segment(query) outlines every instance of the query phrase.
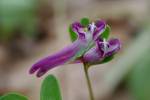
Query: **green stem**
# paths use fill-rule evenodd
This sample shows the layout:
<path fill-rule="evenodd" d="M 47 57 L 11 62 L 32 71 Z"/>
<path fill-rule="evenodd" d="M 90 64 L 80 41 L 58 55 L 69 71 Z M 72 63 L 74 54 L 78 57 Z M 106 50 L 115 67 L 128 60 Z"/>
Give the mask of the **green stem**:
<path fill-rule="evenodd" d="M 90 79 L 88 73 L 88 65 L 84 63 L 84 70 L 87 83 L 89 92 L 90 100 L 94 100 L 94 96 L 91 84 Z"/>

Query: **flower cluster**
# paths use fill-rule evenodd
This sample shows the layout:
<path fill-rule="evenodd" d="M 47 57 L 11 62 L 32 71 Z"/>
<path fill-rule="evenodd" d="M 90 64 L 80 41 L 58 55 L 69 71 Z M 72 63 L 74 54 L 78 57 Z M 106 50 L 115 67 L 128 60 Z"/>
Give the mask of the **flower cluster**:
<path fill-rule="evenodd" d="M 90 22 L 86 25 L 84 25 L 80 22 L 75 22 L 71 25 L 71 29 L 77 36 L 76 40 L 70 45 L 59 52 L 43 59 L 34 64 L 30 70 L 30 74 L 37 72 L 37 77 L 41 77 L 43 75 L 49 70 L 56 67 L 57 66 L 68 63 L 78 63 L 82 62 L 90 65 L 103 63 L 108 58 L 110 58 L 116 53 L 120 50 L 121 45 L 119 40 L 117 39 L 111 39 L 107 40 L 108 36 L 105 36 L 106 33 L 109 34 L 109 26 L 104 22 L 106 21 L 98 20 L 94 22 Z"/>

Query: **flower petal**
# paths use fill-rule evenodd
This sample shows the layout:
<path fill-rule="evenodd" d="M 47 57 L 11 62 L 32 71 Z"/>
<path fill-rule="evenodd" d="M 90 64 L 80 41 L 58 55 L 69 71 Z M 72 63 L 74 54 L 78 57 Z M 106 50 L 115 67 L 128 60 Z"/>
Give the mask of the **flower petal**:
<path fill-rule="evenodd" d="M 105 24 L 105 21 L 103 20 L 97 20 L 95 23 L 96 27 L 99 28 L 104 24 Z"/>
<path fill-rule="evenodd" d="M 116 53 L 120 50 L 121 46 L 121 44 L 119 40 L 120 39 L 111 39 L 107 42 L 109 43 L 109 47 L 108 50 L 107 50 L 105 55 L 108 56 L 110 56 Z"/>
<path fill-rule="evenodd" d="M 105 21 L 101 21 L 99 20 L 94 24 L 96 25 L 96 29 L 94 33 L 93 34 L 93 39 L 96 40 L 98 39 L 101 34 L 102 34 L 105 29 L 106 24 Z"/>
<path fill-rule="evenodd" d="M 78 38 L 85 39 L 85 34 L 87 33 L 84 32 L 84 28 L 79 22 L 75 22 L 72 24 L 72 28 L 74 32 L 78 35 Z"/>
<path fill-rule="evenodd" d="M 98 40 L 96 43 L 96 46 L 95 46 L 85 53 L 83 57 L 83 61 L 90 64 L 94 64 L 99 62 L 103 60 L 103 52 L 99 49 L 98 44 Z"/>
<path fill-rule="evenodd" d="M 99 61 L 101 57 L 101 54 L 99 52 L 97 48 L 93 48 L 91 49 L 86 53 L 85 53 L 83 57 L 83 61 L 87 63 L 93 63 Z"/>
<path fill-rule="evenodd" d="M 39 61 L 35 64 L 34 64 L 30 70 L 30 74 L 32 74 L 36 72 L 38 69 L 37 76 L 38 77 L 39 77 L 46 73 L 47 71 L 59 65 L 60 65 L 64 64 L 68 62 L 74 58 L 75 60 L 74 56 L 79 52 L 81 48 L 85 48 L 86 46 L 86 44 L 79 40 L 76 41 L 71 45 L 65 48 L 61 51 L 51 56 L 45 58 Z"/>
<path fill-rule="evenodd" d="M 109 46 L 107 47 L 109 48 L 105 49 L 104 50 L 105 46 L 105 42 L 101 40 L 100 39 L 96 41 L 96 46 L 92 48 L 84 54 L 83 58 L 82 60 L 87 63 L 91 65 L 95 64 L 99 64 L 103 62 L 102 61 L 107 57 L 111 57 L 112 56 L 120 50 L 121 46 L 120 41 L 117 39 L 111 39 L 107 42 L 106 43 L 108 43 L 106 46 Z"/>

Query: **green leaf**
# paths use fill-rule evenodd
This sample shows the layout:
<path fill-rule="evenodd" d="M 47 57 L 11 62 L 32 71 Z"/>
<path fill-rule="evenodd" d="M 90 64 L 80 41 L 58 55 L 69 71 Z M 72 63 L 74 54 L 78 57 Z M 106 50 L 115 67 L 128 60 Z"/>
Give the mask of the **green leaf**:
<path fill-rule="evenodd" d="M 82 18 L 80 21 L 81 24 L 86 27 L 90 22 L 88 18 Z"/>
<path fill-rule="evenodd" d="M 103 38 L 108 39 L 110 34 L 110 32 L 111 30 L 109 25 L 107 25 L 104 31 L 100 37 Z"/>
<path fill-rule="evenodd" d="M 0 97 L 0 100 L 28 100 L 26 97 L 21 95 L 22 94 L 14 93 L 9 93 L 5 95 Z"/>
<path fill-rule="evenodd" d="M 142 58 L 134 65 L 135 67 L 130 73 L 128 77 L 128 84 L 129 88 L 136 99 L 137 100 L 150 100 L 150 76 L 149 78 L 150 74 L 150 57 L 149 50 L 148 52 L 144 54 Z"/>
<path fill-rule="evenodd" d="M 56 80 L 55 76 L 51 75 L 48 75 L 44 80 L 42 84 L 40 96 L 40 100 L 62 100 L 62 99 L 59 86 L 57 79 Z"/>
<path fill-rule="evenodd" d="M 113 60 L 114 56 L 113 54 L 112 56 L 106 57 L 101 63 L 101 64 L 109 62 L 112 60 Z"/>
<path fill-rule="evenodd" d="M 74 42 L 77 38 L 78 36 L 77 35 L 72 29 L 71 25 L 70 24 L 69 30 L 71 41 Z"/>

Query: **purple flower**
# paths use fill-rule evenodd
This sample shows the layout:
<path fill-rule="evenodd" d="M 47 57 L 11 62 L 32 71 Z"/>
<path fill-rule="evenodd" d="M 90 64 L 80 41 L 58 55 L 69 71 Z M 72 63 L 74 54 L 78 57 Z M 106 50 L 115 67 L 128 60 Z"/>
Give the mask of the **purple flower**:
<path fill-rule="evenodd" d="M 117 39 L 111 39 L 108 41 L 105 40 L 105 39 L 102 41 L 97 41 L 95 46 L 88 51 L 83 55 L 82 61 L 86 63 L 89 63 L 90 65 L 94 64 L 98 64 L 102 62 L 105 58 L 113 55 L 119 51 L 121 47 L 120 41 Z"/>
<path fill-rule="evenodd" d="M 106 23 L 103 21 L 99 20 L 91 23 L 86 26 L 86 27 L 80 24 L 82 23 L 78 22 L 74 22 L 71 26 L 72 26 L 72 30 L 77 34 L 78 38 L 70 45 L 59 52 L 50 56 L 47 57 L 39 61 L 33 65 L 29 72 L 32 74 L 36 72 L 37 72 L 37 77 L 39 77 L 43 75 L 49 70 L 60 65 L 68 63 L 77 62 L 83 62 L 93 64 L 101 62 L 105 57 L 110 56 L 116 53 L 120 48 L 120 43 L 118 39 L 112 39 L 107 42 L 105 39 L 101 38 L 101 36 L 105 30 L 106 28 Z"/>

